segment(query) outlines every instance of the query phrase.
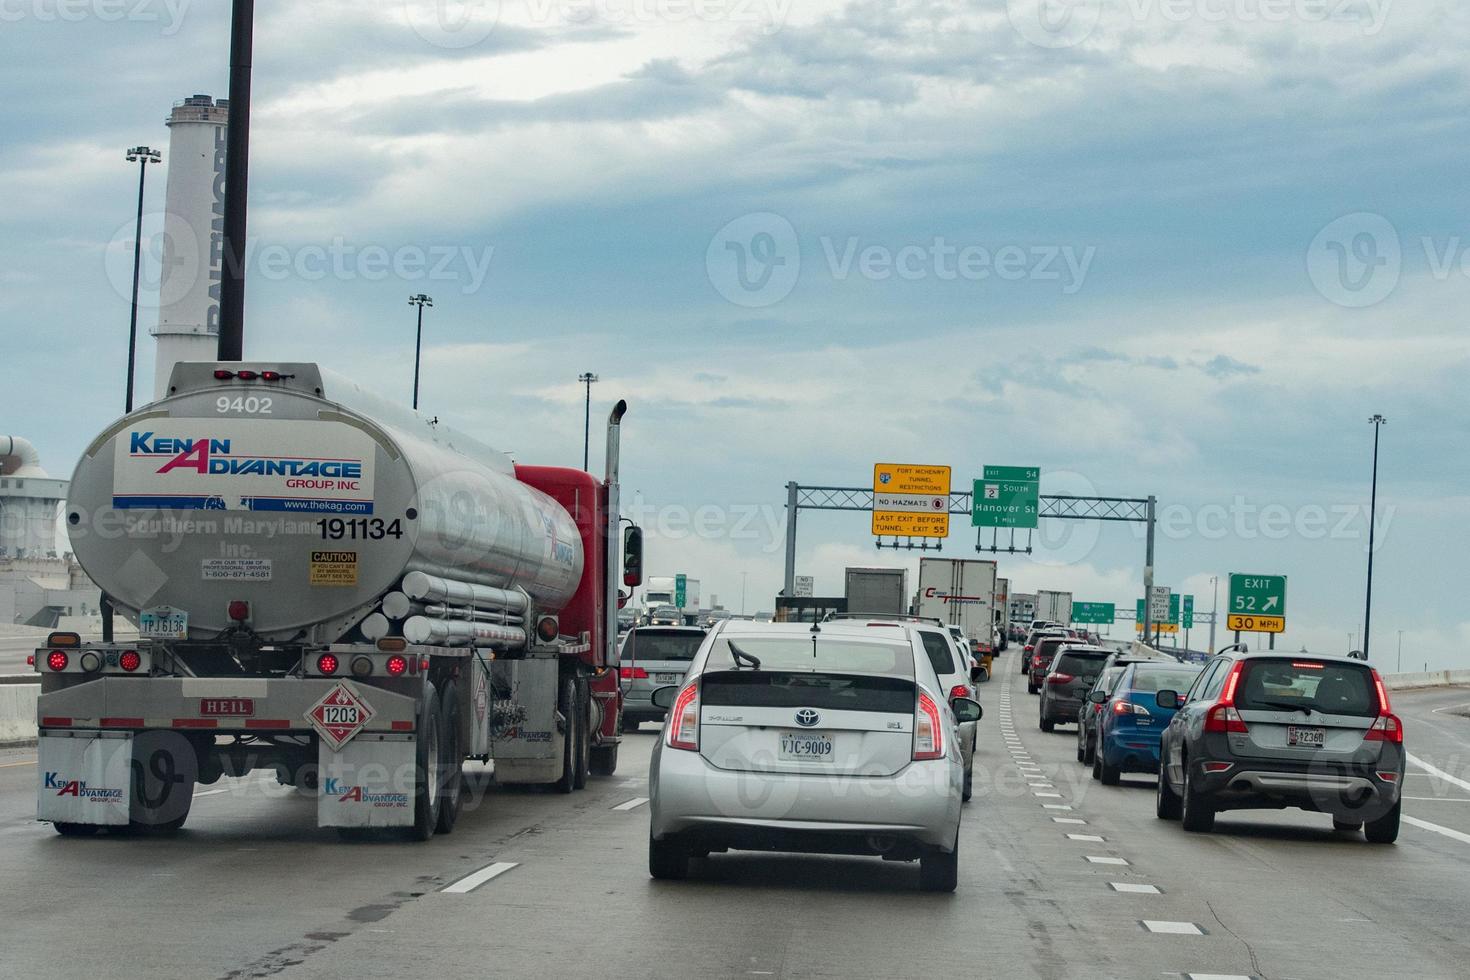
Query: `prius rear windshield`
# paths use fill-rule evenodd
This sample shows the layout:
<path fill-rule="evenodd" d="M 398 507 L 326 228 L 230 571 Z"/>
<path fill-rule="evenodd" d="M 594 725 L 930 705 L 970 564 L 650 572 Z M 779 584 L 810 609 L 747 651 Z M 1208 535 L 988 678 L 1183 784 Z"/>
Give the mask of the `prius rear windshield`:
<path fill-rule="evenodd" d="M 1373 717 L 1378 714 L 1377 695 L 1369 669 L 1354 665 L 1302 660 L 1267 660 L 1247 661 L 1237 684 L 1234 703 L 1239 710 L 1268 710 L 1281 711 L 1314 710 L 1329 714 Z"/>
<path fill-rule="evenodd" d="M 704 706 L 779 707 L 866 711 L 911 715 L 915 708 L 915 689 L 912 680 L 890 676 L 870 676 L 742 669 L 738 673 L 726 670 L 702 675 L 700 695 Z"/>
<path fill-rule="evenodd" d="M 914 674 L 914 653 L 908 644 L 860 641 L 830 636 L 780 636 L 720 637 L 710 655 L 705 670 L 774 670 L 874 674 L 911 678 Z M 734 658 L 732 650 L 742 654 L 741 659 Z M 758 667 L 747 657 L 760 662 Z"/>

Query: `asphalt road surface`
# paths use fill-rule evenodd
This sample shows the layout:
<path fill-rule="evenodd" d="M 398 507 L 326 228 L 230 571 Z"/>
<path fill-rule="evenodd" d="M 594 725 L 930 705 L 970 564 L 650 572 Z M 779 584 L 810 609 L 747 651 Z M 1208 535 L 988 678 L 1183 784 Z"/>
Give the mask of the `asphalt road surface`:
<path fill-rule="evenodd" d="M 708 858 L 689 882 L 654 882 L 646 876 L 646 765 L 656 729 L 650 725 L 624 743 L 620 772 L 572 796 L 497 787 L 473 766 L 477 802 L 452 835 L 419 845 L 390 842 L 346 843 L 314 825 L 314 803 L 260 775 L 200 788 L 187 828 L 172 841 L 111 836 L 65 840 L 34 820 L 34 750 L 0 751 L 0 974 L 21 977 L 355 978 L 529 976 L 664 977 L 1260 977 L 1265 978 L 1464 977 L 1470 947 L 1470 689 L 1395 694 L 1412 758 L 1404 831 L 1394 847 L 1331 831 L 1329 818 L 1292 811 L 1224 813 L 1212 835 L 1195 835 L 1153 817 L 1153 779 L 1127 776 L 1120 787 L 1102 787 L 1074 760 L 1074 730 L 1038 731 L 1035 704 L 1013 670 L 1000 669 L 984 689 L 976 788 L 961 825 L 961 884 L 954 896 L 919 893 L 917 866 L 869 859 L 732 853 Z"/>

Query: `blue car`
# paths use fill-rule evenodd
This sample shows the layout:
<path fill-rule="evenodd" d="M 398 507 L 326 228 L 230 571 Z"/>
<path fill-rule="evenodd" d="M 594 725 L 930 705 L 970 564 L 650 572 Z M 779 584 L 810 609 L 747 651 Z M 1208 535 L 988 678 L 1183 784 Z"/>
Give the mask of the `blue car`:
<path fill-rule="evenodd" d="M 1102 705 L 1092 769 L 1093 778 L 1107 785 L 1117 784 L 1123 772 L 1158 772 L 1161 734 L 1168 726 L 1176 710 L 1159 707 L 1155 695 L 1160 690 L 1187 691 L 1201 670 L 1201 665 L 1166 661 L 1135 662 L 1127 666 L 1111 692 L 1095 688 L 1088 697 Z"/>

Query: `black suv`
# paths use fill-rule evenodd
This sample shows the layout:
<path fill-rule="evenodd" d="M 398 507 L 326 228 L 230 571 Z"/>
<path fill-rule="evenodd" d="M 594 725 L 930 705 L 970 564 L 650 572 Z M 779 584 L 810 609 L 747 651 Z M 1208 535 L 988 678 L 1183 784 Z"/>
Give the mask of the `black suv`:
<path fill-rule="evenodd" d="M 1332 815 L 1335 829 L 1352 832 L 1362 828 L 1369 842 L 1392 843 L 1398 837 L 1405 759 L 1402 721 L 1392 712 L 1387 692 L 1379 673 L 1361 661 L 1340 657 L 1231 650 L 1211 659 L 1183 699 L 1175 691 L 1161 690 L 1155 695 L 1160 708 L 1180 707 L 1162 736 L 1156 812 L 1161 819 L 1181 819 L 1186 830 L 1211 831 L 1217 811 L 1293 807 Z"/>
<path fill-rule="evenodd" d="M 1043 732 L 1052 732 L 1057 723 L 1072 723 L 1077 721 L 1086 698 L 1112 653 L 1109 649 L 1090 645 L 1077 644 L 1061 646 L 1040 686 L 1039 727 Z"/>

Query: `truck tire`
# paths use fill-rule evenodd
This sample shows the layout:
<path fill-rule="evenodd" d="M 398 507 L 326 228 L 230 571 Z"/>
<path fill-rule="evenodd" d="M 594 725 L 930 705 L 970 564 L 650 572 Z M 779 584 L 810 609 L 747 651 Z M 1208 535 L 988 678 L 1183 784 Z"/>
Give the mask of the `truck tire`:
<path fill-rule="evenodd" d="M 408 829 L 409 838 L 416 841 L 427 841 L 433 837 L 439 818 L 442 796 L 440 792 L 442 754 L 440 724 L 440 700 L 433 684 L 426 681 L 424 691 L 424 702 L 419 719 L 415 753 L 414 822 Z"/>
<path fill-rule="evenodd" d="M 100 825 L 63 822 L 55 822 L 53 826 L 58 834 L 64 837 L 83 837 L 95 835 L 100 829 Z"/>
<path fill-rule="evenodd" d="M 681 880 L 687 878 L 691 856 L 689 849 L 678 839 L 657 840 L 650 836 L 649 841 L 649 872 L 651 877 L 661 880 Z"/>
<path fill-rule="evenodd" d="M 442 774 L 440 796 L 440 807 L 435 829 L 438 834 L 449 834 L 454 830 L 463 800 L 463 755 L 462 737 L 459 714 L 460 710 L 457 681 L 449 680 L 446 685 L 441 700 L 440 715 Z"/>
<path fill-rule="evenodd" d="M 590 718 L 590 690 L 584 678 L 578 678 L 576 682 L 576 703 L 578 735 L 575 758 L 574 789 L 578 790 L 586 788 L 589 773 L 591 745 Z"/>
<path fill-rule="evenodd" d="M 590 751 L 590 760 L 589 765 L 591 773 L 600 776 L 610 776 L 615 774 L 618 762 L 618 743 L 593 747 Z"/>
<path fill-rule="evenodd" d="M 564 732 L 562 756 L 562 771 L 560 777 L 552 784 L 557 793 L 572 793 L 576 787 L 576 765 L 579 755 L 578 738 L 579 720 L 576 709 L 577 701 L 577 685 L 574 678 L 564 677 L 560 684 L 557 706 L 558 711 L 563 717 Z"/>

